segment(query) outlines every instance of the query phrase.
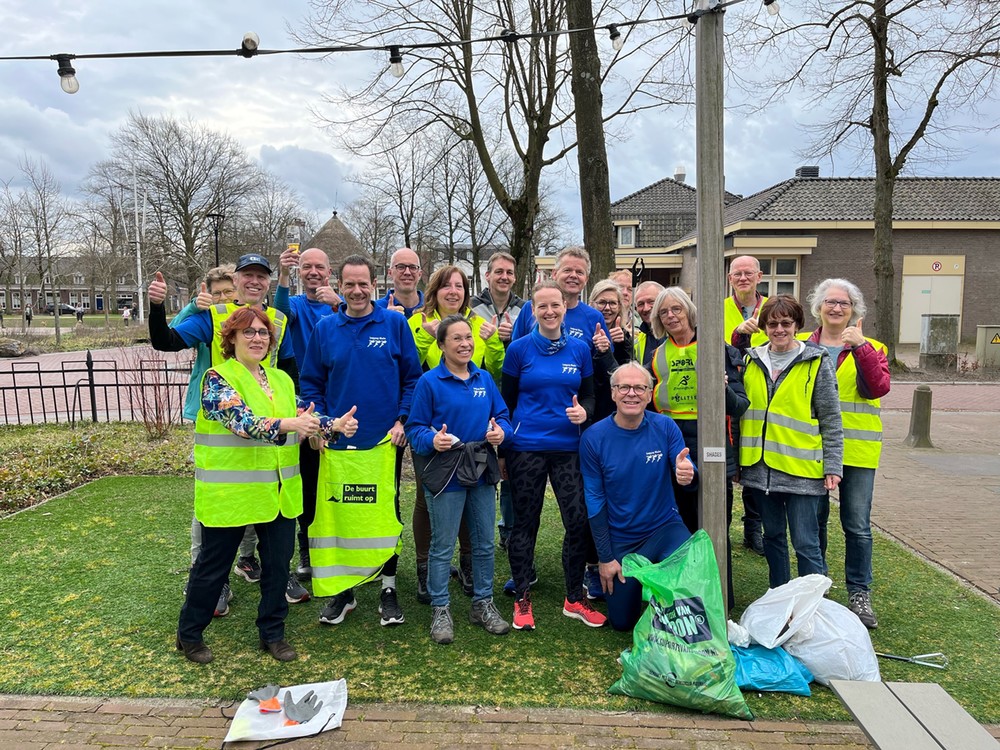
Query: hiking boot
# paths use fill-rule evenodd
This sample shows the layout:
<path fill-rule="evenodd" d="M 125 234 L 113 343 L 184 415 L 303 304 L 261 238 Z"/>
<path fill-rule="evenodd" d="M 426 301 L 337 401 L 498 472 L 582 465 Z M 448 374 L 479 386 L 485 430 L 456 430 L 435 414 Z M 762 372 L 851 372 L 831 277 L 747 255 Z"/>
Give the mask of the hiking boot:
<path fill-rule="evenodd" d="M 469 617 L 470 623 L 481 626 L 488 632 L 495 635 L 502 635 L 509 632 L 510 624 L 503 619 L 491 598 L 473 602 Z"/>
<path fill-rule="evenodd" d="M 223 617 L 229 614 L 230 609 L 229 602 L 234 598 L 229 584 L 227 581 L 224 585 L 215 608 L 214 613 L 214 617 Z"/>
<path fill-rule="evenodd" d="M 404 616 L 398 602 L 395 588 L 383 588 L 380 595 L 379 612 L 381 616 L 380 625 L 385 626 L 401 624 L 405 621 Z"/>
<path fill-rule="evenodd" d="M 356 608 L 357 604 L 354 594 L 353 589 L 349 589 L 332 597 L 322 610 L 319 619 L 320 623 L 331 625 L 341 624 L 349 612 Z"/>
<path fill-rule="evenodd" d="M 584 579 L 584 588 L 587 600 L 596 601 L 601 601 L 605 600 L 605 595 L 602 586 L 598 565 L 591 565 L 587 564 Z"/>
<path fill-rule="evenodd" d="M 474 592 L 472 565 L 472 554 L 460 554 L 460 562 L 458 580 L 463 589 L 463 593 L 467 596 L 472 597 Z"/>
<path fill-rule="evenodd" d="M 605 615 L 597 611 L 586 597 L 576 602 L 570 602 L 567 598 L 564 602 L 563 614 L 568 617 L 580 620 L 587 625 L 595 628 L 603 626 L 607 620 Z"/>
<path fill-rule="evenodd" d="M 179 637 L 176 640 L 176 649 L 182 651 L 186 659 L 195 663 L 202 664 L 210 663 L 214 658 L 211 651 L 204 642 L 189 642 L 181 641 Z"/>
<path fill-rule="evenodd" d="M 417 590 L 416 598 L 419 604 L 431 604 L 431 598 L 427 589 L 428 563 L 417 563 Z"/>
<path fill-rule="evenodd" d="M 503 589 L 503 593 L 507 596 L 516 597 L 516 585 L 512 577 L 505 582 Z M 538 582 L 537 574 L 533 568 L 531 575 L 529 586 L 535 586 Z"/>
<path fill-rule="evenodd" d="M 299 552 L 299 564 L 296 569 L 296 574 L 299 579 L 311 578 L 312 574 L 312 570 L 309 551 L 308 547 L 300 547 Z"/>
<path fill-rule="evenodd" d="M 871 606 L 870 593 L 863 591 L 857 591 L 850 594 L 848 607 L 868 629 L 876 629 L 878 625 L 876 616 Z"/>
<path fill-rule="evenodd" d="M 254 555 L 244 557 L 239 557 L 234 567 L 234 572 L 242 577 L 249 583 L 259 583 L 261 576 L 261 567 Z"/>
<path fill-rule="evenodd" d="M 309 601 L 310 595 L 308 591 L 300 583 L 294 574 L 290 573 L 288 579 L 285 595 L 287 602 L 292 603 L 299 603 Z"/>
<path fill-rule="evenodd" d="M 764 550 L 761 527 L 753 527 L 745 526 L 743 541 L 743 546 L 759 556 L 764 556 Z"/>
<path fill-rule="evenodd" d="M 512 623 L 515 630 L 535 630 L 535 624 L 532 611 L 532 607 L 529 594 L 526 591 L 522 598 L 515 601 L 513 617 Z"/>
<path fill-rule="evenodd" d="M 259 642 L 260 650 L 269 652 L 272 657 L 278 661 L 283 662 L 288 662 L 297 659 L 297 652 L 283 639 L 271 642 L 265 642 L 262 638 Z"/>
<path fill-rule="evenodd" d="M 449 606 L 433 606 L 432 622 L 430 632 L 431 639 L 435 642 L 443 645 L 452 643 L 454 639 L 454 627 Z"/>

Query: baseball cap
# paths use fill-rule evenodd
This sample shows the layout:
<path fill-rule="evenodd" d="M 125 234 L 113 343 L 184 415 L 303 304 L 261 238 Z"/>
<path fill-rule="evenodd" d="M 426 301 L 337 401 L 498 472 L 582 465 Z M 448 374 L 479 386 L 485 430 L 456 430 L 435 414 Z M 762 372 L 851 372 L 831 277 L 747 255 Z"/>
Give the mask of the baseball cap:
<path fill-rule="evenodd" d="M 240 255 L 235 267 L 235 271 L 239 271 L 253 265 L 261 266 L 266 270 L 269 275 L 273 272 L 267 259 L 261 255 L 253 253 Z"/>

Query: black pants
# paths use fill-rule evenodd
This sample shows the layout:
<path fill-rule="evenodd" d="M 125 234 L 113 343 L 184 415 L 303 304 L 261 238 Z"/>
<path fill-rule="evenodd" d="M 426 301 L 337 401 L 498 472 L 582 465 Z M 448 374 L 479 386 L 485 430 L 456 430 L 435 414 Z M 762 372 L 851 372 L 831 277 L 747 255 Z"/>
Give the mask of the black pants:
<path fill-rule="evenodd" d="M 203 526 L 201 550 L 193 566 L 188 583 L 186 600 L 181 609 L 178 627 L 178 637 L 185 642 L 200 642 L 204 631 L 212 620 L 216 603 L 228 578 L 246 527 L 215 527 Z M 288 611 L 288 603 L 285 598 L 289 565 L 294 547 L 295 521 L 279 515 L 273 521 L 255 524 L 262 571 L 260 583 L 261 598 L 256 622 L 261 640 L 273 642 L 284 638 L 284 621 Z"/>
<path fill-rule="evenodd" d="M 511 452 L 506 457 L 507 470 L 511 485 L 515 518 L 508 549 L 508 555 L 518 597 L 528 590 L 534 563 L 534 555 L 547 481 L 551 482 L 556 497 L 565 531 L 562 548 L 562 562 L 566 588 L 566 597 L 571 601 L 579 601 L 582 597 L 584 569 L 588 559 L 597 559 L 588 519 L 578 453 L 572 452 L 551 451 L 541 452 Z"/>
<path fill-rule="evenodd" d="M 308 529 L 315 517 L 317 497 L 317 489 L 320 459 L 320 451 L 312 449 L 308 440 L 303 440 L 300 444 L 300 473 L 302 481 L 303 495 L 303 512 L 298 519 L 298 542 L 300 550 L 308 550 Z"/>

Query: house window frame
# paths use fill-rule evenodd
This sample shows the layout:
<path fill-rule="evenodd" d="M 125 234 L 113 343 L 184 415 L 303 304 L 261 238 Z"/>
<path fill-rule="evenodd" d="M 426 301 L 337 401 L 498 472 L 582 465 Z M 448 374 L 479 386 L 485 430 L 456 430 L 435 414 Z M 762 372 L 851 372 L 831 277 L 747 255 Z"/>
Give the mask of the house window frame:
<path fill-rule="evenodd" d="M 626 220 L 612 222 L 615 229 L 615 240 L 617 248 L 634 248 L 638 246 L 638 232 L 641 228 L 641 222 L 638 220 Z M 630 241 L 626 242 L 625 239 L 626 231 L 630 236 Z"/>
<path fill-rule="evenodd" d="M 789 293 L 798 300 L 799 296 L 801 271 L 801 255 L 761 255 L 756 257 L 761 264 L 763 276 L 757 287 L 759 292 L 765 296 L 770 297 L 780 293 Z M 790 261 L 795 264 L 795 273 L 778 273 L 778 267 L 779 263 Z M 778 292 L 778 284 L 788 284 L 792 285 L 792 292 Z M 768 270 L 764 270 L 765 264 Z"/>

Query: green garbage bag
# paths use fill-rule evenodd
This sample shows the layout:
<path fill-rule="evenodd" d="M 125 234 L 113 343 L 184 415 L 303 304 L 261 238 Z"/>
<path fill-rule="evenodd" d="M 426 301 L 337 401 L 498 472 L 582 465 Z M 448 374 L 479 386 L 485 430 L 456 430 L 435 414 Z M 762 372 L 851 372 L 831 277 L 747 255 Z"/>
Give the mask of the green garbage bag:
<path fill-rule="evenodd" d="M 735 681 L 736 663 L 729 646 L 718 568 L 711 540 L 705 530 L 699 530 L 663 562 L 654 564 L 641 555 L 629 554 L 623 560 L 623 573 L 640 581 L 649 603 L 633 631 L 633 646 L 621 654 L 622 677 L 611 686 L 610 692 L 748 720 L 754 718 Z"/>

